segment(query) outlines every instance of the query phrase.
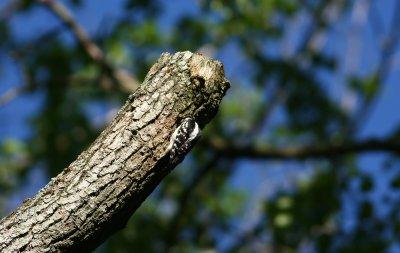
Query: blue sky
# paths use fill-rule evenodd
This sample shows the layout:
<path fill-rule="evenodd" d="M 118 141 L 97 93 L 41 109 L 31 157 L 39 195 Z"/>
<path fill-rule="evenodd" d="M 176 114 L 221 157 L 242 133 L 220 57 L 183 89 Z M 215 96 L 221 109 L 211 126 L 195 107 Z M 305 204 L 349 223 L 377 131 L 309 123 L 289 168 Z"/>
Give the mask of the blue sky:
<path fill-rule="evenodd" d="M 383 136 L 392 130 L 396 123 L 400 121 L 400 113 L 393 113 L 393 109 L 400 107 L 400 102 L 397 96 L 400 90 L 398 83 L 400 76 L 398 59 L 394 64 L 392 73 L 388 78 L 379 101 L 373 111 L 371 116 L 362 129 L 360 136 Z M 40 104 L 40 94 L 20 96 L 7 106 L 0 108 L 0 119 L 6 119 L 0 127 L 0 139 L 11 137 L 27 137 L 29 133 L 29 127 L 26 123 L 26 117 L 32 114 Z M 120 9 L 124 1 L 120 0 L 114 1 L 105 1 L 100 4 L 95 0 L 83 1 L 85 7 L 73 11 L 79 23 L 92 34 L 99 33 L 104 17 L 111 21 L 121 16 Z M 38 8 L 30 15 L 17 15 L 10 20 L 16 37 L 22 40 L 32 38 L 45 31 L 56 27 L 59 23 L 58 19 L 44 8 Z M 377 42 L 369 26 L 361 29 L 362 37 L 361 45 L 362 63 L 359 70 L 361 74 L 371 72 L 376 66 L 378 57 L 376 48 Z M 346 59 L 345 50 L 349 33 L 350 17 L 346 17 L 334 28 L 329 37 L 325 50 Z M 160 23 L 165 30 L 169 30 L 173 20 L 184 14 L 198 14 L 196 4 L 190 4 L 190 1 L 179 0 L 171 4 L 165 4 L 165 11 Z M 4 57 L 4 52 L 0 52 L 2 61 L 0 81 L 0 95 L 13 86 L 23 84 L 14 61 L 8 57 Z M 393 9 L 394 0 L 383 0 L 373 6 L 379 9 L 383 22 L 388 25 L 391 18 L 390 10 Z M 236 73 L 230 69 L 235 68 L 235 61 L 229 59 L 229 52 L 223 55 L 227 75 Z M 331 77 L 329 86 L 334 90 L 341 86 L 341 76 Z M 72 42 L 73 38 L 69 33 L 65 32 L 61 36 L 68 42 Z M 0 8 L 9 2 L 4 1 L 0 4 Z"/>

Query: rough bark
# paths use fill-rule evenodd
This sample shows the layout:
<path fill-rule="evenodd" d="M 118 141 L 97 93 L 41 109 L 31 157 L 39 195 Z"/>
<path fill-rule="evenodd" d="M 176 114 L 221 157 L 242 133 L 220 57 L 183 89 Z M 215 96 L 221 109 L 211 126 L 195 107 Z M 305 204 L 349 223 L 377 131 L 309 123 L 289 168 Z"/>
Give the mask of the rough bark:
<path fill-rule="evenodd" d="M 216 61 L 207 59 L 201 55 L 188 52 L 181 52 L 173 55 L 163 54 L 157 62 L 150 70 L 142 85 L 128 100 L 118 113 L 116 117 L 87 150 L 81 153 L 73 163 L 54 178 L 34 197 L 26 201 L 15 211 L 0 221 L 0 252 L 87 252 L 92 250 L 112 234 L 125 226 L 128 219 L 164 177 L 182 160 L 172 163 L 160 163 L 163 154 L 169 143 L 170 136 L 183 118 L 193 117 L 202 128 L 210 121 L 217 111 L 220 102 L 229 86 L 229 82 L 225 79 L 222 64 Z"/>

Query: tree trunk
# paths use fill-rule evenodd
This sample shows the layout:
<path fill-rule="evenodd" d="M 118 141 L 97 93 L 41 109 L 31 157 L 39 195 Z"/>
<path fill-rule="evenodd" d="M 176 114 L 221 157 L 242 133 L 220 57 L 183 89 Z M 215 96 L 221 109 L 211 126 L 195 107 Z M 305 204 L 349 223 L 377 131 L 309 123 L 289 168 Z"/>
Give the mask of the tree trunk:
<path fill-rule="evenodd" d="M 201 55 L 188 52 L 180 52 L 173 55 L 163 54 L 157 62 L 150 70 L 143 83 L 128 100 L 111 123 L 86 151 L 82 152 L 74 162 L 46 185 L 34 198 L 27 200 L 15 211 L 0 221 L 0 252 L 87 252 L 94 249 L 113 233 L 124 227 L 129 218 L 163 178 L 183 159 L 184 155 L 174 162 L 160 162 L 169 143 L 171 135 L 182 119 L 189 117 L 194 119 L 202 128 L 210 121 L 217 111 L 220 102 L 229 86 L 220 62 L 207 59 Z"/>

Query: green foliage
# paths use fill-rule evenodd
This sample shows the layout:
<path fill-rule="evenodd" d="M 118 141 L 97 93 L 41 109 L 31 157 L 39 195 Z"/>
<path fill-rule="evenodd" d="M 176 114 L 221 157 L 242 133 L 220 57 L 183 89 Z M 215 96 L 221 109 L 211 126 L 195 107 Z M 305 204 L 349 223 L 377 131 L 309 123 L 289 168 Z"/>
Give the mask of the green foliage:
<path fill-rule="evenodd" d="M 335 221 L 334 214 L 338 211 L 340 207 L 338 183 L 336 172 L 329 170 L 318 171 L 309 181 L 300 182 L 298 189 L 291 193 L 278 193 L 276 197 L 270 199 L 266 204 L 266 212 L 268 219 L 268 227 L 270 227 L 273 235 L 273 241 L 276 245 L 277 249 L 285 249 L 289 252 L 295 252 L 305 238 L 319 242 Z"/>
<path fill-rule="evenodd" d="M 368 100 L 372 99 L 375 95 L 379 88 L 379 83 L 378 76 L 375 74 L 371 75 L 373 76 L 369 76 L 363 79 L 357 78 L 352 78 L 350 81 L 350 88 L 351 88 L 355 91 L 363 98 L 367 100 Z"/>
<path fill-rule="evenodd" d="M 18 178 L 22 176 L 26 171 L 25 164 L 29 157 L 28 149 L 23 142 L 13 139 L 4 140 L 0 148 L 1 152 L 0 159 L 0 190 L 5 192 L 11 189 L 17 184 Z"/>
<path fill-rule="evenodd" d="M 203 132 L 203 139 L 219 139 L 233 144 L 245 144 L 251 147 L 275 147 L 290 151 L 292 147 L 307 144 L 315 146 L 337 140 L 352 141 L 360 136 L 352 130 L 358 118 L 351 112 L 362 110 L 377 97 L 382 88 L 383 71 L 374 70 L 369 73 L 342 73 L 348 55 L 344 56 L 320 45 L 322 41 L 329 41 L 341 20 L 348 20 L 349 11 L 356 1 L 347 1 L 243 0 L 202 0 L 187 4 L 196 11 L 183 13 L 166 22 L 166 4 L 174 9 L 185 8 L 172 1 L 125 0 L 117 18 L 105 18 L 107 25 L 104 33 L 89 33 L 104 52 L 108 62 L 115 66 L 130 71 L 139 81 L 143 79 L 156 58 L 164 51 L 200 50 L 223 62 L 232 87 L 224 100 L 217 117 Z M 266 174 L 251 177 L 256 163 L 249 157 L 228 157 L 205 145 L 199 145 L 178 169 L 166 178 L 157 190 L 138 210 L 125 228 L 102 245 L 96 252 L 197 252 L 210 250 L 240 252 L 383 252 L 399 242 L 400 189 L 400 174 L 390 169 L 398 167 L 397 156 L 390 157 L 389 169 L 374 168 L 388 178 L 384 201 L 380 201 L 379 192 L 382 187 L 373 173 L 364 171 L 356 154 L 341 157 L 328 157 L 296 164 L 296 175 L 302 175 L 301 179 L 292 180 L 289 163 L 264 160 L 256 169 L 265 170 Z M 0 203 L 3 213 L 10 196 L 26 183 L 28 172 L 40 166 L 50 178 L 58 173 L 92 142 L 109 119 L 110 110 L 122 104 L 128 94 L 113 87 L 111 78 L 104 67 L 94 62 L 79 44 L 62 36 L 19 38 L 14 31 L 18 29 L 9 21 L 0 19 L 0 43 L 1 57 L 12 57 L 29 87 L 27 94 L 34 92 L 42 97 L 42 105 L 27 123 L 33 133 L 27 140 L 9 139 L 0 140 Z M 23 20 L 42 8 L 36 1 L 23 1 L 16 14 Z M 344 108 L 342 98 L 337 98 L 337 87 L 356 96 L 358 108 Z M 64 1 L 77 12 L 84 11 L 85 0 Z M 268 174 L 276 164 L 283 181 L 276 183 L 278 176 Z M 333 84 L 320 76 L 329 76 L 335 81 L 346 80 L 339 84 Z M 259 223 L 252 227 L 253 216 L 261 217 Z M 237 188 L 237 181 L 245 185 L 245 190 Z M 243 233 L 241 228 L 243 224 L 251 228 Z M 303 25 L 302 19 L 311 21 L 308 25 Z M 89 16 L 93 16 L 96 10 L 89 10 Z M 28 21 L 22 29 L 30 29 Z M 267 187 L 270 195 L 263 192 Z"/>

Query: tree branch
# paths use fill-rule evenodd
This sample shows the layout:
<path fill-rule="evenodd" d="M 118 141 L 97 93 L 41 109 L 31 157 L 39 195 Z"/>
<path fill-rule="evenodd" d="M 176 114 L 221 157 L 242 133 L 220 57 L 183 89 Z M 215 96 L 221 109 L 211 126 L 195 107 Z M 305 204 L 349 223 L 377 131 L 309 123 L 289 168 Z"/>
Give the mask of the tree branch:
<path fill-rule="evenodd" d="M 71 31 L 74 35 L 89 57 L 96 63 L 103 68 L 106 72 L 116 83 L 123 91 L 132 92 L 137 88 L 139 84 L 138 80 L 133 76 L 126 71 L 121 69 L 117 68 L 106 59 L 105 55 L 101 49 L 92 41 L 86 31 L 77 23 L 72 14 L 65 5 L 60 2 L 56 0 L 36 0 L 42 3 L 47 7 L 69 27 Z"/>
<path fill-rule="evenodd" d="M 184 158 L 185 154 L 171 159 L 164 154 L 174 130 L 183 118 L 191 117 L 203 128 L 214 116 L 229 84 L 225 78 L 222 64 L 199 55 L 188 52 L 183 52 L 172 55 L 164 54 L 150 70 L 144 82 L 128 100 L 111 123 L 86 151 L 82 152 L 80 156 L 38 193 L 33 199 L 25 201 L 16 211 L 0 221 L 0 252 L 90 252 L 112 234 L 125 226 L 128 219 L 165 176 Z"/>
<path fill-rule="evenodd" d="M 303 160 L 313 158 L 327 158 L 351 154 L 357 153 L 378 152 L 391 152 L 396 154 L 400 154 L 400 142 L 392 138 L 383 139 L 371 138 L 357 142 L 347 142 L 338 144 L 314 145 L 299 147 L 282 148 L 264 147 L 244 146 L 236 145 L 232 143 L 228 143 L 221 139 L 216 139 L 202 142 L 202 143 L 211 147 L 221 155 L 227 157 L 243 157 L 255 159 L 298 160 Z"/>
<path fill-rule="evenodd" d="M 390 73 L 390 69 L 393 61 L 395 51 L 399 43 L 400 39 L 400 32 L 398 28 L 398 25 L 400 21 L 400 2 L 396 0 L 393 12 L 393 16 L 391 22 L 389 33 L 383 41 L 381 51 L 379 63 L 376 72 L 375 80 L 377 84 L 376 90 L 371 97 L 367 98 L 359 104 L 359 109 L 354 117 L 354 121 L 349 125 L 353 125 L 351 126 L 348 132 L 353 133 L 361 127 L 363 123 L 367 122 L 373 109 L 377 102 L 384 87 L 384 83 L 385 83 Z"/>
<path fill-rule="evenodd" d="M 3 94 L 0 97 L 0 107 L 5 105 L 23 93 L 27 90 L 29 90 L 29 87 L 26 85 L 22 85 L 24 86 L 19 86 L 13 87 L 8 90 Z"/>
<path fill-rule="evenodd" d="M 32 82 L 32 78 L 26 69 L 22 64 L 21 70 L 22 74 L 24 81 L 23 79 L 24 84 L 19 86 L 16 86 L 12 87 L 0 96 L 0 107 L 4 106 L 22 94 L 26 92 L 34 91 L 35 87 L 35 86 Z"/>

